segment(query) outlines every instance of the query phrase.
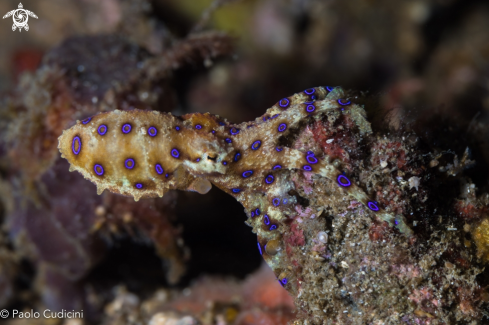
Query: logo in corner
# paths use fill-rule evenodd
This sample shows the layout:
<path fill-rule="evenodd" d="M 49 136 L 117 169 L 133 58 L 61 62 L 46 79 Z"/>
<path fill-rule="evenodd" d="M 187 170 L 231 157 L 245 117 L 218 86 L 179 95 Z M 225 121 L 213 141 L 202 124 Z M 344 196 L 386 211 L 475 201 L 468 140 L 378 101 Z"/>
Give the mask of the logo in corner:
<path fill-rule="evenodd" d="M 15 31 L 18 27 L 18 29 L 20 33 L 23 27 L 27 32 L 29 29 L 29 27 L 27 23 L 28 21 L 28 16 L 38 19 L 38 16 L 36 15 L 32 12 L 28 10 L 23 9 L 23 5 L 19 2 L 18 8 L 9 12 L 3 16 L 3 19 L 13 16 L 13 21 L 12 30 Z"/>

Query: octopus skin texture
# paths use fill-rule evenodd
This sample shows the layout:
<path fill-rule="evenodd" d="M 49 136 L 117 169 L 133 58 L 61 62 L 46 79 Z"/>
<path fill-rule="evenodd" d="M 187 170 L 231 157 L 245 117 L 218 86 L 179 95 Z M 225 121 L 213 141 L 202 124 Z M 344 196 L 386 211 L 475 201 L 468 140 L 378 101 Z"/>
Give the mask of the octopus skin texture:
<path fill-rule="evenodd" d="M 336 183 L 348 196 L 361 203 L 374 215 L 406 235 L 411 235 L 412 231 L 402 215 L 395 215 L 368 196 L 362 188 L 341 169 L 342 162 L 318 152 L 303 152 L 284 144 L 283 139 L 297 131 L 304 124 L 327 118 L 336 118 L 342 114 L 348 114 L 362 134 L 368 135 L 372 132 L 363 108 L 345 97 L 345 92 L 339 87 L 315 87 L 282 99 L 254 121 L 237 124 L 232 124 L 216 115 L 195 113 L 179 117 L 166 113 L 136 110 L 102 113 L 78 122 L 59 137 L 59 149 L 63 157 L 70 162 L 70 171 L 77 171 L 96 185 L 99 194 L 106 190 L 139 199 L 162 196 L 171 189 L 194 191 L 204 194 L 210 190 L 212 184 L 233 196 L 243 205 L 248 217 L 247 223 L 258 236 L 258 249 L 283 286 L 291 293 L 297 293 L 297 279 L 288 267 L 288 258 L 283 247 L 283 236 L 296 212 L 297 198 L 289 193 L 295 188 L 290 173 L 297 170 L 327 178 Z"/>

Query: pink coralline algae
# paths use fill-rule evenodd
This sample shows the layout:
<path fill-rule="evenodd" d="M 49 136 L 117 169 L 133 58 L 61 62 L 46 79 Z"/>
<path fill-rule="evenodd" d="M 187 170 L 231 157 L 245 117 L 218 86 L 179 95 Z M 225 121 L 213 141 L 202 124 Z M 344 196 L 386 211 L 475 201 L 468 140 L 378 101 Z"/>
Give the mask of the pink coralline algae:
<path fill-rule="evenodd" d="M 339 87 L 315 87 L 282 99 L 254 121 L 234 124 L 216 115 L 196 113 L 179 117 L 153 111 L 116 111 L 99 114 L 78 122 L 59 137 L 59 147 L 62 155 L 70 164 L 70 170 L 79 172 L 96 185 L 99 194 L 106 190 L 139 199 L 161 197 L 170 190 L 175 189 L 205 193 L 214 185 L 234 197 L 243 205 L 248 218 L 246 222 L 257 235 L 259 252 L 274 272 L 280 284 L 294 297 L 298 312 L 297 325 L 306 320 L 320 325 L 325 318 L 341 323 L 405 322 L 410 323 L 448 323 L 454 319 L 468 321 L 482 317 L 485 292 L 475 277 L 482 272 L 478 266 L 445 269 L 442 265 L 455 265 L 460 259 L 465 260 L 474 252 L 460 246 L 459 233 L 451 231 L 441 237 L 429 219 L 437 198 L 432 188 L 436 176 L 425 166 L 431 154 L 417 150 L 418 139 L 414 133 L 407 132 L 386 136 L 373 136 L 361 99 Z M 422 290 L 428 291 L 433 299 L 418 299 Z M 437 227 L 448 228 L 448 220 L 441 218 Z M 438 245 L 427 245 L 436 238 Z M 454 211 L 446 209 L 443 213 L 449 215 Z M 416 189 L 412 185 L 413 176 L 416 180 Z"/>

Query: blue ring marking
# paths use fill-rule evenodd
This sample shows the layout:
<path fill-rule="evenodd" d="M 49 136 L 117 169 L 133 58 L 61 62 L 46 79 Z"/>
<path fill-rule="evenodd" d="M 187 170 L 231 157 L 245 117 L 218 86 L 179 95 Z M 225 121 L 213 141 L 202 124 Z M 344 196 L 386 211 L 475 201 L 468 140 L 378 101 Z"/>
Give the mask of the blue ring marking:
<path fill-rule="evenodd" d="M 88 117 L 90 118 L 85 118 L 87 119 L 82 120 L 82 124 L 86 124 L 90 122 L 92 118 L 93 117 Z"/>
<path fill-rule="evenodd" d="M 270 118 L 270 119 L 274 119 L 280 115 L 278 114 L 276 114 L 271 117 Z"/>
<path fill-rule="evenodd" d="M 399 222 L 396 218 L 395 223 L 396 226 L 397 224 L 398 226 Z"/>
<path fill-rule="evenodd" d="M 351 185 L 351 181 L 345 176 L 341 174 L 337 177 L 337 181 L 339 185 L 345 187 L 349 187 Z"/>
<path fill-rule="evenodd" d="M 307 157 L 306 155 L 306 159 L 308 163 L 312 164 L 316 164 L 318 163 L 318 159 L 312 155 L 308 155 Z"/>
<path fill-rule="evenodd" d="M 240 130 L 236 128 L 233 127 L 230 131 L 231 134 L 234 135 L 239 134 Z"/>
<path fill-rule="evenodd" d="M 156 128 L 154 127 L 150 127 L 148 130 L 148 134 L 152 137 L 156 136 L 158 132 Z"/>
<path fill-rule="evenodd" d="M 266 213 L 264 216 L 264 223 L 265 225 L 269 225 L 270 224 L 270 220 L 268 215 Z"/>
<path fill-rule="evenodd" d="M 316 95 L 312 95 L 311 98 L 312 100 L 316 100 L 317 99 Z"/>
<path fill-rule="evenodd" d="M 217 132 L 214 130 L 212 130 L 211 133 L 214 134 Z"/>
<path fill-rule="evenodd" d="M 143 184 L 139 183 L 136 183 L 135 187 L 138 189 L 142 189 L 143 188 Z"/>
<path fill-rule="evenodd" d="M 253 150 L 256 150 L 260 148 L 261 144 L 261 141 L 260 140 L 256 140 L 251 146 L 252 151 Z"/>
<path fill-rule="evenodd" d="M 279 198 L 275 198 L 272 200 L 272 204 L 275 206 L 279 206 L 280 204 L 280 200 Z"/>
<path fill-rule="evenodd" d="M 265 115 L 263 118 L 263 121 L 266 121 L 267 119 L 267 117 Z"/>
<path fill-rule="evenodd" d="M 367 206 L 373 211 L 379 211 L 379 208 L 377 204 L 375 203 L 377 202 L 372 201 L 368 201 Z"/>
<path fill-rule="evenodd" d="M 284 149 L 281 147 L 276 147 L 276 151 L 279 152 L 280 152 Z"/>
<path fill-rule="evenodd" d="M 314 156 L 314 153 L 311 151 L 307 151 L 307 155 L 311 155 Z"/>
<path fill-rule="evenodd" d="M 123 125 L 121 129 L 124 134 L 128 134 L 130 131 L 131 133 L 132 127 L 130 124 L 127 123 Z"/>
<path fill-rule="evenodd" d="M 276 165 L 271 169 L 276 170 L 283 168 L 282 167 L 282 166 L 278 164 Z"/>
<path fill-rule="evenodd" d="M 288 282 L 287 278 L 284 278 L 280 281 L 282 285 L 286 285 Z"/>
<path fill-rule="evenodd" d="M 103 166 L 99 164 L 95 164 L 94 167 L 94 171 L 98 176 L 102 176 L 104 174 L 104 170 Z M 100 171 L 100 172 L 97 170 L 99 167 Z"/>
<path fill-rule="evenodd" d="M 238 151 L 238 153 L 236 153 L 233 160 L 235 161 L 233 162 L 237 162 L 239 159 L 240 161 L 241 155 Z"/>
<path fill-rule="evenodd" d="M 308 95 L 312 95 L 315 91 L 315 89 L 313 88 L 308 89 L 304 90 L 304 93 Z"/>
<path fill-rule="evenodd" d="M 315 111 L 316 107 L 313 105 L 315 104 L 309 103 L 310 104 L 306 103 L 307 104 L 306 108 L 306 112 L 311 113 Z"/>
<path fill-rule="evenodd" d="M 162 174 L 164 173 L 164 170 L 161 164 L 157 163 L 155 166 L 155 169 L 157 173 L 161 175 Z"/>
<path fill-rule="evenodd" d="M 168 178 L 169 176 L 168 172 L 166 175 L 165 173 L 165 178 Z"/>
<path fill-rule="evenodd" d="M 75 136 L 72 141 L 72 150 L 75 155 L 78 155 L 80 153 L 82 145 L 81 138 L 79 136 Z M 75 149 L 75 142 L 78 142 L 78 150 Z"/>
<path fill-rule="evenodd" d="M 125 160 L 124 164 L 127 169 L 133 169 L 135 167 L 135 163 L 134 159 L 130 158 L 129 158 Z M 132 166 L 129 166 L 128 163 L 131 162 L 132 164 Z"/>
<path fill-rule="evenodd" d="M 197 157 L 196 162 L 198 162 L 202 159 L 198 158 Z"/>
<path fill-rule="evenodd" d="M 312 167 L 308 165 L 304 165 L 303 168 L 304 170 L 308 171 L 312 171 Z"/>
<path fill-rule="evenodd" d="M 288 199 L 283 199 L 283 204 L 288 204 Z"/>
<path fill-rule="evenodd" d="M 268 184 L 272 184 L 274 181 L 274 176 L 272 174 L 268 174 L 265 178 L 265 182 Z"/>
<path fill-rule="evenodd" d="M 288 108 L 290 104 L 290 100 L 286 98 L 284 98 L 279 101 L 279 106 L 283 108 Z"/>
<path fill-rule="evenodd" d="M 220 126 L 224 126 L 226 124 L 223 122 L 219 122 L 219 124 Z"/>
<path fill-rule="evenodd" d="M 287 124 L 285 123 L 280 124 L 278 127 L 278 131 L 280 132 L 284 132 L 287 128 Z"/>
<path fill-rule="evenodd" d="M 233 188 L 232 191 L 234 193 L 240 193 L 241 191 L 241 189 L 237 188 Z"/>
<path fill-rule="evenodd" d="M 258 248 L 261 256 L 262 255 L 263 255 L 262 249 L 260 244 L 258 241 L 257 245 L 258 243 Z"/>
<path fill-rule="evenodd" d="M 102 136 L 106 134 L 108 129 L 106 125 L 105 124 L 101 124 L 98 128 L 97 130 L 98 134 Z"/>
<path fill-rule="evenodd" d="M 277 225 L 274 224 L 270 226 L 269 230 L 271 231 L 277 229 Z"/>
<path fill-rule="evenodd" d="M 230 138 L 226 138 L 225 141 L 225 142 L 230 143 L 232 143 L 232 140 Z"/>
<path fill-rule="evenodd" d="M 333 91 L 335 87 L 325 86 L 327 87 L 325 87 L 328 92 L 332 92 Z"/>
<path fill-rule="evenodd" d="M 202 125 L 198 124 L 196 126 L 195 124 L 195 129 L 199 130 L 202 129 Z"/>
<path fill-rule="evenodd" d="M 255 216 L 255 212 L 253 210 L 250 215 L 251 219 L 252 218 Z"/>
<path fill-rule="evenodd" d="M 337 101 L 340 105 L 345 106 L 352 104 L 350 103 L 352 102 L 348 100 L 348 102 L 347 100 L 345 104 L 344 102 L 343 104 L 342 99 L 338 99 Z"/>
<path fill-rule="evenodd" d="M 175 148 L 171 150 L 171 155 L 175 158 L 179 158 L 180 154 L 180 152 Z"/>
<path fill-rule="evenodd" d="M 243 172 L 242 175 L 243 178 L 247 178 L 253 175 L 253 171 L 251 170 L 250 170 Z"/>
<path fill-rule="evenodd" d="M 258 207 L 255 211 L 255 213 L 257 216 L 260 215 L 261 212 L 259 208 Z"/>
<path fill-rule="evenodd" d="M 180 126 L 175 126 L 175 130 L 178 131 L 181 129 Z"/>
<path fill-rule="evenodd" d="M 227 165 L 227 162 L 225 161 L 222 162 L 223 165 Z"/>

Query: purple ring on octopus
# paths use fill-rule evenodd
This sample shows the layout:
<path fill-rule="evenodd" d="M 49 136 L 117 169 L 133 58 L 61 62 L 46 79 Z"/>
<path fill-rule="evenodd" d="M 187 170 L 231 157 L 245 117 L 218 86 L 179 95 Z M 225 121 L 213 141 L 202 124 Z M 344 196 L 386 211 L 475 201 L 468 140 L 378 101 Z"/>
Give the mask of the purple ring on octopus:
<path fill-rule="evenodd" d="M 237 193 L 236 194 L 241 192 L 241 189 L 237 188 L 233 188 L 232 191 L 233 193 Z"/>
<path fill-rule="evenodd" d="M 380 210 L 379 209 L 379 208 L 376 202 L 370 201 L 369 200 L 367 204 L 368 208 L 369 208 L 373 211 L 375 212 Z"/>
<path fill-rule="evenodd" d="M 337 177 L 337 181 L 340 186 L 347 187 L 351 186 L 351 181 L 345 176 L 341 174 Z"/>
<path fill-rule="evenodd" d="M 285 123 L 280 124 L 278 127 L 278 131 L 280 132 L 284 132 L 287 128 L 287 124 Z"/>
<path fill-rule="evenodd" d="M 325 86 L 327 87 L 325 87 L 328 92 L 332 92 L 333 91 L 335 87 Z"/>
<path fill-rule="evenodd" d="M 305 171 L 312 171 L 312 167 L 308 165 L 304 165 L 303 168 Z"/>
<path fill-rule="evenodd" d="M 261 144 L 261 141 L 260 140 L 256 140 L 251 146 L 252 151 L 253 150 L 256 150 L 260 148 Z"/>
<path fill-rule="evenodd" d="M 269 225 L 270 224 L 270 220 L 268 215 L 266 213 L 264 216 L 264 223 L 265 225 Z"/>
<path fill-rule="evenodd" d="M 195 129 L 199 130 L 202 129 L 202 125 L 198 124 L 196 126 L 195 124 Z"/>
<path fill-rule="evenodd" d="M 290 104 L 290 100 L 286 98 L 284 98 L 279 101 L 279 106 L 283 108 L 288 108 Z"/>
<path fill-rule="evenodd" d="M 271 169 L 276 170 L 283 168 L 282 167 L 282 166 L 278 164 L 276 165 Z"/>
<path fill-rule="evenodd" d="M 268 184 L 272 184 L 274 181 L 274 176 L 272 174 L 268 174 L 265 178 L 265 182 Z"/>
<path fill-rule="evenodd" d="M 304 93 L 308 95 L 312 95 L 315 91 L 315 89 L 313 88 L 308 89 L 304 90 Z"/>
<path fill-rule="evenodd" d="M 123 125 L 121 129 L 123 130 L 121 131 L 125 134 L 128 134 L 130 131 L 131 133 L 132 127 L 130 124 L 127 123 Z"/>
<path fill-rule="evenodd" d="M 230 138 L 226 138 L 225 141 L 227 143 L 232 143 L 232 140 Z"/>
<path fill-rule="evenodd" d="M 125 167 L 125 168 L 129 169 L 133 169 L 135 167 L 135 163 L 134 159 L 130 158 L 129 158 L 127 159 L 126 159 L 124 163 Z"/>
<path fill-rule="evenodd" d="M 318 159 L 312 155 L 308 155 L 307 157 L 306 155 L 306 159 L 308 163 L 312 164 L 316 164 L 318 163 Z"/>
<path fill-rule="evenodd" d="M 238 151 L 238 153 L 236 153 L 233 160 L 235 161 L 233 162 L 237 162 L 239 159 L 240 161 L 241 155 Z"/>
<path fill-rule="evenodd" d="M 257 216 L 260 215 L 261 212 L 259 208 L 258 207 L 255 211 L 255 213 Z"/>
<path fill-rule="evenodd" d="M 138 189 L 142 189 L 143 188 L 143 184 L 139 183 L 136 183 L 135 187 Z"/>
<path fill-rule="evenodd" d="M 277 225 L 273 224 L 272 224 L 269 229 L 271 231 L 277 229 Z"/>
<path fill-rule="evenodd" d="M 256 244 L 258 244 L 258 248 L 261 256 L 262 255 L 263 255 L 261 246 L 259 242 Z"/>
<path fill-rule="evenodd" d="M 233 127 L 230 131 L 230 132 L 232 135 L 236 135 L 239 134 L 240 130 L 236 128 Z"/>
<path fill-rule="evenodd" d="M 102 165 L 99 164 L 95 164 L 94 167 L 94 171 L 98 176 L 102 176 L 104 174 L 104 170 Z"/>
<path fill-rule="evenodd" d="M 86 124 L 90 122 L 92 118 L 93 117 L 88 117 L 90 118 L 85 118 L 87 119 L 82 120 L 82 124 Z"/>
<path fill-rule="evenodd" d="M 343 99 L 338 99 L 337 101 L 340 105 L 345 106 L 350 105 L 351 103 L 351 101 L 347 100 L 346 102 L 342 102 Z"/>
<path fill-rule="evenodd" d="M 287 278 L 283 278 L 280 282 L 282 285 L 283 286 L 287 284 L 288 282 Z"/>
<path fill-rule="evenodd" d="M 279 198 L 275 198 L 272 200 L 272 204 L 275 206 L 279 206 L 280 204 L 280 200 Z"/>
<path fill-rule="evenodd" d="M 78 155 L 80 153 L 82 145 L 81 138 L 79 136 L 75 136 L 73 139 L 72 144 L 72 152 L 76 155 Z M 77 142 L 78 150 L 76 150 L 76 146 L 75 145 Z"/>
<path fill-rule="evenodd" d="M 306 112 L 310 113 L 314 112 L 316 108 L 312 103 L 310 104 L 305 103 L 307 104 L 306 108 Z"/>
<path fill-rule="evenodd" d="M 175 158 L 179 158 L 180 154 L 180 152 L 175 148 L 171 150 L 171 155 Z"/>
<path fill-rule="evenodd" d="M 157 163 L 155 166 L 155 169 L 157 173 L 158 174 L 160 175 L 164 173 L 164 170 L 161 164 Z"/>
<path fill-rule="evenodd" d="M 279 152 L 281 152 L 283 149 L 283 147 L 276 147 L 276 151 Z"/>
<path fill-rule="evenodd" d="M 148 130 L 148 134 L 152 137 L 156 136 L 157 134 L 158 133 L 156 128 L 154 127 L 150 127 Z"/>
<path fill-rule="evenodd" d="M 106 134 L 108 129 L 106 125 L 105 124 L 101 124 L 98 128 L 97 130 L 98 134 L 102 136 Z"/>
<path fill-rule="evenodd" d="M 253 175 L 253 171 L 251 170 L 250 170 L 243 172 L 242 175 L 243 178 L 247 178 Z"/>
<path fill-rule="evenodd" d="M 178 131 L 180 131 L 181 127 L 180 129 L 180 126 L 175 126 L 175 130 Z"/>

